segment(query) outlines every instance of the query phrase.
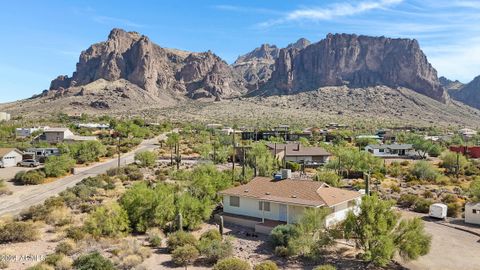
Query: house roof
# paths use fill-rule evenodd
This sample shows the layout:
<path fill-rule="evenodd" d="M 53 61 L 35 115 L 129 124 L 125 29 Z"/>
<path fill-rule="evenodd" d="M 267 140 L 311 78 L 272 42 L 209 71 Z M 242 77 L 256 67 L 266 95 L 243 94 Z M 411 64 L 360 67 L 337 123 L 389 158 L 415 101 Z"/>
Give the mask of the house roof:
<path fill-rule="evenodd" d="M 266 177 L 256 177 L 247 184 L 235 187 L 219 192 L 220 195 L 227 195 L 252 198 L 260 200 L 315 207 L 324 206 L 331 206 L 354 199 L 361 196 L 360 192 L 331 187 L 322 182 L 307 180 L 296 180 L 292 179 L 276 180 Z"/>
<path fill-rule="evenodd" d="M 3 157 L 9 153 L 13 151 L 15 151 L 19 153 L 20 154 L 22 154 L 21 151 L 15 148 L 0 148 L 0 157 Z"/>
<path fill-rule="evenodd" d="M 404 149 L 406 150 L 411 149 L 413 148 L 412 144 L 384 144 L 380 145 L 370 145 L 366 146 L 369 147 L 373 149 L 387 149 L 400 150 Z"/>
<path fill-rule="evenodd" d="M 49 129 L 45 129 L 44 132 L 65 132 L 70 130 L 67 128 L 47 128 Z"/>
<path fill-rule="evenodd" d="M 286 156 L 331 156 L 331 154 L 324 149 L 320 147 L 307 147 L 300 145 L 302 144 L 295 143 L 291 143 L 289 144 L 275 144 L 267 144 L 267 146 L 271 149 L 277 149 L 277 152 L 284 151 L 285 147 L 286 149 Z"/>

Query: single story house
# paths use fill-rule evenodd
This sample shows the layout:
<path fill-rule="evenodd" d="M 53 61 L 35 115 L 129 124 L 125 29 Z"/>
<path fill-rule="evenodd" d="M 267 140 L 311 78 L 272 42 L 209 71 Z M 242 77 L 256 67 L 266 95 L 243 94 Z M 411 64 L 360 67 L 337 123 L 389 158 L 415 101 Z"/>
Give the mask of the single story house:
<path fill-rule="evenodd" d="M 78 123 L 75 125 L 79 128 L 97 129 L 109 129 L 110 127 L 110 125 L 109 124 L 91 123 Z"/>
<path fill-rule="evenodd" d="M 349 190 L 331 187 L 323 182 L 308 180 L 300 180 L 290 179 L 276 180 L 266 177 L 254 177 L 249 183 L 224 190 L 218 193 L 223 197 L 223 214 L 224 221 L 253 228 L 258 232 L 263 233 L 269 233 L 271 229 L 277 225 L 295 223 L 300 219 L 306 208 L 319 208 L 326 207 L 332 211 L 326 218 L 326 226 L 332 225 L 345 219 L 348 212 L 351 211 L 358 213 L 362 195 L 356 191 Z"/>
<path fill-rule="evenodd" d="M 324 149 L 320 147 L 305 147 L 299 143 L 281 144 L 272 143 L 274 144 L 267 144 L 267 146 L 272 152 L 272 153 L 277 159 L 282 160 L 300 163 L 311 164 L 316 164 L 318 165 L 326 163 L 332 155 Z"/>
<path fill-rule="evenodd" d="M 465 222 L 467 223 L 480 225 L 480 202 L 470 202 L 465 204 Z"/>
<path fill-rule="evenodd" d="M 23 155 L 24 160 L 25 159 L 33 159 L 43 163 L 46 159 L 47 157 L 52 156 L 59 156 L 61 151 L 57 148 L 27 148 Z"/>
<path fill-rule="evenodd" d="M 389 158 L 404 157 L 409 157 L 415 155 L 414 150 L 412 144 L 380 144 L 376 145 L 368 145 L 365 147 L 365 151 L 367 151 L 377 157 Z"/>
<path fill-rule="evenodd" d="M 34 132 L 41 131 L 42 131 L 49 128 L 48 126 L 44 127 L 40 127 L 22 128 L 16 128 L 16 137 L 21 138 L 25 138 L 31 136 Z"/>
<path fill-rule="evenodd" d="M 465 128 L 461 129 L 457 132 L 465 138 L 470 138 L 476 135 L 477 135 L 477 131 L 469 128 Z"/>
<path fill-rule="evenodd" d="M 98 139 L 94 136 L 80 136 L 73 134 L 74 133 L 67 128 L 48 128 L 43 131 L 43 134 L 36 138 L 36 140 L 40 141 L 44 141 L 52 144 L 64 142 L 89 141 L 97 140 Z"/>
<path fill-rule="evenodd" d="M 9 121 L 11 119 L 11 115 L 8 113 L 4 112 L 0 112 L 0 121 Z"/>
<path fill-rule="evenodd" d="M 23 160 L 22 152 L 19 150 L 15 148 L 0 148 L 0 168 L 13 167 Z"/>

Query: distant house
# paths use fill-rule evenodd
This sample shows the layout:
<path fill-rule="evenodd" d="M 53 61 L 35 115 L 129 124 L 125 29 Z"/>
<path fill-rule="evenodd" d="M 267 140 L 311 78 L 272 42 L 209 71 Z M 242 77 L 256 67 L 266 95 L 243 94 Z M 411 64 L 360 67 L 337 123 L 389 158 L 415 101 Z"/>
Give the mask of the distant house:
<path fill-rule="evenodd" d="M 459 134 L 466 138 L 470 138 L 476 135 L 477 135 L 477 131 L 469 128 L 463 128 L 458 131 Z"/>
<path fill-rule="evenodd" d="M 335 224 L 345 219 L 348 212 L 352 210 L 357 213 L 362 196 L 359 192 L 331 187 L 324 183 L 310 180 L 296 180 L 292 179 L 276 180 L 266 177 L 256 177 L 248 183 L 219 192 L 223 197 L 223 213 L 224 221 L 250 227 L 261 233 L 269 233 L 271 229 L 277 225 L 295 223 L 299 220 L 304 212 L 308 208 L 329 208 L 332 212 L 326 217 L 325 225 L 328 226 Z"/>
<path fill-rule="evenodd" d="M 22 152 L 19 150 L 15 148 L 0 148 L 0 168 L 13 167 L 17 165 L 17 163 L 21 162 L 22 160 Z"/>
<path fill-rule="evenodd" d="M 9 121 L 11 119 L 11 115 L 8 113 L 4 112 L 0 112 L 0 121 Z"/>
<path fill-rule="evenodd" d="M 79 128 L 97 129 L 109 129 L 110 127 L 110 125 L 109 124 L 91 123 L 79 123 L 75 125 Z"/>
<path fill-rule="evenodd" d="M 414 151 L 412 144 L 381 144 L 377 145 L 367 145 L 364 150 L 369 152 L 375 156 L 385 158 L 408 157 L 412 156 L 414 155 L 413 151 Z"/>
<path fill-rule="evenodd" d="M 40 127 L 22 128 L 16 128 L 16 132 L 15 130 L 16 136 L 18 138 L 25 138 L 30 136 L 34 133 L 38 131 L 42 131 L 49 128 L 48 126 L 44 127 Z"/>
<path fill-rule="evenodd" d="M 326 163 L 332 155 L 324 149 L 320 147 L 307 147 L 303 146 L 299 143 L 279 144 L 272 143 L 266 145 L 272 152 L 272 153 L 277 159 L 282 160 L 300 163 L 311 164 L 318 164 L 318 165 Z"/>
<path fill-rule="evenodd" d="M 467 223 L 480 225 L 480 202 L 470 202 L 465 204 L 465 222 Z"/>
<path fill-rule="evenodd" d="M 40 162 L 44 162 L 49 156 L 56 156 L 60 155 L 60 150 L 57 148 L 29 148 L 27 149 L 26 149 L 23 155 L 23 159 L 32 159 L 36 160 Z"/>
<path fill-rule="evenodd" d="M 36 138 L 36 140 L 41 141 L 43 141 L 54 144 L 62 142 L 66 142 L 87 141 L 91 141 L 96 140 L 98 139 L 94 136 L 79 136 L 74 134 L 67 128 L 49 128 L 44 130 L 43 134 Z"/>

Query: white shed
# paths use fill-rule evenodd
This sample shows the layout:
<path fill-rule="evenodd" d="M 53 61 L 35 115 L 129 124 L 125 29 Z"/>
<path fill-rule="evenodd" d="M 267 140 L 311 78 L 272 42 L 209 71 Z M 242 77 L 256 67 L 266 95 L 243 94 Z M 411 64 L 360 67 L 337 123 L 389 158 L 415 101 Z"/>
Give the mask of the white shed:
<path fill-rule="evenodd" d="M 429 216 L 432 217 L 441 219 L 445 219 L 447 216 L 447 212 L 448 208 L 447 205 L 446 205 L 442 203 L 433 203 L 435 204 L 431 204 L 429 208 Z"/>
<path fill-rule="evenodd" d="M 22 152 L 15 148 L 0 148 L 0 167 L 3 168 L 8 167 L 12 167 L 16 166 L 16 164 L 22 161 L 23 155 L 22 157 Z"/>
<path fill-rule="evenodd" d="M 480 202 L 470 202 L 465 205 L 465 222 L 467 223 L 480 225 Z"/>

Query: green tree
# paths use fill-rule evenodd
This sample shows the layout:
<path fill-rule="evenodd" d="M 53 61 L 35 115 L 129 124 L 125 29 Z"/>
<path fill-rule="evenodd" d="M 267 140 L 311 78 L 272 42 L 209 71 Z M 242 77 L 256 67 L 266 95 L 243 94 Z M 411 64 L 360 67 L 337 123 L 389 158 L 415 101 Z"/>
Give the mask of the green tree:
<path fill-rule="evenodd" d="M 475 180 L 470 183 L 470 187 L 469 189 L 470 197 L 471 195 L 473 201 L 478 202 L 480 201 L 480 177 L 476 177 Z"/>
<path fill-rule="evenodd" d="M 446 169 L 446 172 L 452 174 L 459 172 L 457 173 L 464 173 L 466 168 L 471 164 L 469 162 L 464 155 L 457 153 L 455 153 L 450 151 L 446 151 L 441 154 L 440 158 L 442 161 L 441 166 Z"/>
<path fill-rule="evenodd" d="M 63 155 L 59 156 L 51 156 L 46 160 L 44 168 L 46 175 L 50 177 L 57 177 L 62 176 L 66 174 L 74 167 L 75 163 L 75 162 L 72 158 L 67 155 Z"/>
<path fill-rule="evenodd" d="M 187 245 L 176 248 L 172 253 L 172 260 L 176 265 L 183 266 L 187 269 L 187 266 L 193 263 L 199 256 L 199 252 L 195 246 L 188 244 Z"/>
<path fill-rule="evenodd" d="M 114 270 L 116 269 L 111 261 L 105 258 L 99 253 L 96 251 L 89 254 L 79 256 L 74 262 L 73 265 L 77 270 L 93 270 L 91 269 L 100 270 Z"/>
<path fill-rule="evenodd" d="M 336 170 L 339 174 L 349 176 L 353 172 L 372 172 L 372 173 L 380 171 L 383 165 L 382 160 L 365 151 L 361 151 L 357 148 L 345 147 L 338 147 L 333 151 L 335 155 L 327 164 L 326 167 L 329 169 Z"/>
<path fill-rule="evenodd" d="M 324 182 L 329 185 L 334 187 L 338 187 L 339 185 L 340 177 L 335 171 L 329 170 L 319 170 L 315 176 L 315 180 L 318 181 Z"/>
<path fill-rule="evenodd" d="M 393 258 L 397 251 L 404 259 L 415 259 L 428 253 L 431 241 L 431 237 L 425 233 L 422 221 L 417 219 L 400 221 L 400 214 L 391 209 L 395 202 L 382 200 L 376 195 L 371 196 L 363 196 L 360 208 L 362 212 L 357 216 L 350 211 L 344 224 L 346 237 L 355 241 L 357 247 L 363 250 L 363 259 L 376 265 L 381 266 L 386 266 Z"/>
<path fill-rule="evenodd" d="M 128 215 L 126 211 L 117 203 L 111 203 L 104 206 L 101 206 L 95 209 L 89 216 L 85 222 L 84 226 L 86 231 L 90 233 L 95 237 L 99 237 L 103 236 L 110 237 L 117 237 L 125 235 L 129 230 L 129 224 Z"/>
<path fill-rule="evenodd" d="M 163 228 L 170 222 L 174 220 L 175 215 L 174 192 L 171 186 L 162 184 L 157 185 L 154 189 L 148 187 L 146 183 L 138 183 L 128 190 L 120 199 L 120 203 L 127 212 L 133 231 L 144 232 L 150 227 L 158 226 Z"/>
<path fill-rule="evenodd" d="M 439 173 L 437 169 L 430 163 L 426 161 L 419 161 L 415 163 L 414 164 L 410 170 L 410 173 L 415 177 L 420 180 L 430 181 L 434 181 L 439 177 Z"/>
<path fill-rule="evenodd" d="M 141 167 L 151 167 L 156 164 L 155 163 L 157 158 L 157 156 L 154 152 L 148 151 L 141 151 L 143 152 L 139 152 L 135 153 L 135 158 L 134 156 L 135 161 L 137 161 Z"/>
<path fill-rule="evenodd" d="M 190 230 L 197 229 L 203 222 L 209 218 L 213 210 L 214 204 L 213 206 L 212 201 L 207 199 L 201 200 L 193 196 L 188 193 L 183 193 L 176 201 L 176 207 L 177 214 L 182 214 L 183 220 L 183 226 Z"/>
<path fill-rule="evenodd" d="M 276 166 L 278 161 L 273 157 L 271 152 L 264 143 L 255 143 L 249 151 L 247 151 L 247 155 L 246 157 L 248 165 L 253 168 L 257 167 L 257 174 L 260 176 L 270 176 L 276 170 Z"/>

